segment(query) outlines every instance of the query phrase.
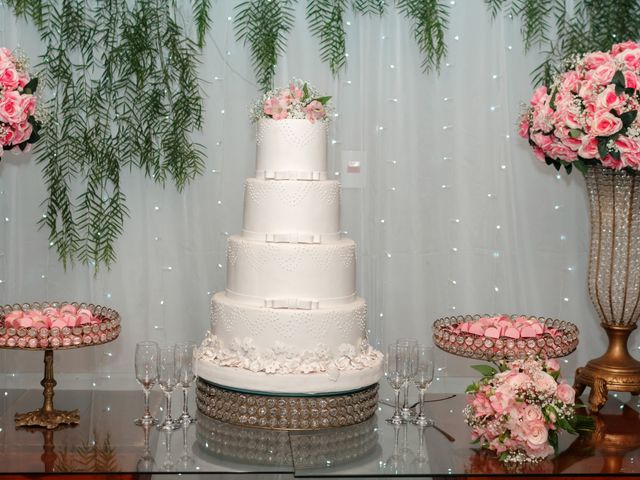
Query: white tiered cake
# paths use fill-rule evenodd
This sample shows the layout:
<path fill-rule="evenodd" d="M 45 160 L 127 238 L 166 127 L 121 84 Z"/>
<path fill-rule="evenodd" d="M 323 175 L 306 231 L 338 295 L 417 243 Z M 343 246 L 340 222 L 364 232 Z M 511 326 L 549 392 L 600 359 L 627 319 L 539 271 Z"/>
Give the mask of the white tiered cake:
<path fill-rule="evenodd" d="M 376 384 L 382 375 L 382 354 L 368 345 L 366 303 L 355 294 L 355 242 L 340 235 L 340 182 L 327 180 L 326 123 L 319 121 L 261 118 L 257 126 L 257 177 L 247 179 L 245 185 L 244 219 L 242 234 L 229 237 L 227 249 L 227 289 L 213 296 L 211 303 L 211 327 L 198 353 L 197 374 L 201 379 L 219 386 L 258 393 L 285 394 L 327 394 L 354 391 Z"/>

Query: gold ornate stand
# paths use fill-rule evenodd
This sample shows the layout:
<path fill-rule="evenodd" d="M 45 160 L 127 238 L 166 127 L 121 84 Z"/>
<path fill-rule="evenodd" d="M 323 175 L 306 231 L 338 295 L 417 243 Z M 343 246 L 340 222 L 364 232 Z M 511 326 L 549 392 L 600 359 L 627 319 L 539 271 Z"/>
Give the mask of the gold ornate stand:
<path fill-rule="evenodd" d="M 36 426 L 45 427 L 48 429 L 54 429 L 62 424 L 72 424 L 79 423 L 80 418 L 78 410 L 66 411 L 56 410 L 53 405 L 54 389 L 57 383 L 54 378 L 53 367 L 53 350 L 47 349 L 44 356 L 45 372 L 41 384 L 44 388 L 43 394 L 44 398 L 43 406 L 37 410 L 25 413 L 16 413 L 15 418 L 16 426 Z"/>
<path fill-rule="evenodd" d="M 352 425 L 362 422 L 374 415 L 377 407 L 378 393 L 378 383 L 357 391 L 333 395 L 295 396 L 273 396 L 230 390 L 208 382 L 200 378 L 197 382 L 197 405 L 200 412 L 216 420 L 237 425 L 275 430 L 315 430 Z"/>
<path fill-rule="evenodd" d="M 588 362 L 586 366 L 577 369 L 574 387 L 580 396 L 588 385 L 591 389 L 589 405 L 592 412 L 598 412 L 606 402 L 608 391 L 620 391 L 640 394 L 640 363 L 631 356 L 627 348 L 628 338 L 640 319 L 640 207 L 640 174 L 596 166 L 589 166 L 585 177 L 590 203 L 590 252 L 588 282 L 590 298 L 609 340 L 608 348 L 604 355 Z"/>
<path fill-rule="evenodd" d="M 627 341 L 632 331 L 636 328 L 636 324 L 625 326 L 617 326 L 609 325 L 602 323 L 609 340 L 608 348 L 604 355 L 588 362 L 586 366 L 577 369 L 575 377 L 574 387 L 578 396 L 582 394 L 586 387 L 590 386 L 589 405 L 591 411 L 598 412 L 606 402 L 609 390 L 616 391 L 630 392 L 635 395 L 640 394 L 640 363 L 629 354 L 627 347 Z"/>

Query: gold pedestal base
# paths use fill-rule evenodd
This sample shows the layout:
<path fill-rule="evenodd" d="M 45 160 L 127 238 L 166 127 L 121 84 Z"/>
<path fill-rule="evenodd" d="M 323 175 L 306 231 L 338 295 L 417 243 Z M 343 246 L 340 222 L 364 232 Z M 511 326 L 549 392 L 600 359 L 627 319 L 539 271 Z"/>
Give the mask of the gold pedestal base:
<path fill-rule="evenodd" d="M 197 405 L 200 412 L 216 420 L 241 426 L 279 430 L 315 430 L 352 425 L 365 421 L 376 413 L 378 398 L 378 384 L 353 392 L 331 395 L 286 396 L 266 395 L 230 390 L 208 382 L 200 378 L 197 382 Z"/>
<path fill-rule="evenodd" d="M 63 424 L 77 424 L 80 420 L 79 410 L 67 411 L 54 410 L 50 411 L 44 411 L 44 409 L 40 409 L 25 413 L 17 413 L 15 416 L 15 423 L 17 427 L 26 426 L 33 426 L 44 427 L 48 429 L 54 429 Z"/>
<path fill-rule="evenodd" d="M 44 427 L 48 429 L 54 429 L 63 424 L 75 424 L 79 423 L 80 417 L 78 410 L 66 411 L 56 410 L 53 405 L 54 389 L 57 383 L 54 378 L 53 371 L 53 350 L 45 350 L 44 362 L 45 366 L 45 374 L 41 384 L 44 388 L 43 394 L 44 398 L 43 406 L 37 410 L 25 413 L 16 413 L 15 418 L 16 427 L 31 426 Z"/>
<path fill-rule="evenodd" d="M 589 361 L 585 367 L 581 367 L 576 370 L 574 385 L 577 396 L 581 395 L 588 385 L 591 389 L 589 400 L 589 407 L 592 412 L 598 412 L 606 402 L 609 391 L 630 392 L 635 395 L 640 394 L 640 362 L 631 357 L 627 349 L 627 339 L 636 326 L 614 326 L 602 324 L 609 338 L 609 347 L 603 356 Z"/>

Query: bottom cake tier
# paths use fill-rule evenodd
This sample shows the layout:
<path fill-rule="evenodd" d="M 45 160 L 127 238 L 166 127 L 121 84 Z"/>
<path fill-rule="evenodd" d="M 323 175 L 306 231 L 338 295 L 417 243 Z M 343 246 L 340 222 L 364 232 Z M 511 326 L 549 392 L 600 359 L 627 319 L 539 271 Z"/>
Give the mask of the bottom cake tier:
<path fill-rule="evenodd" d="M 200 412 L 213 419 L 232 424 L 250 427 L 289 430 L 313 430 L 354 425 L 367 420 L 376 413 L 378 399 L 378 383 L 356 391 L 331 395 L 311 396 L 301 396 L 289 395 L 283 396 L 258 394 L 227 389 L 211 383 L 199 378 L 197 382 L 197 405 Z"/>
<path fill-rule="evenodd" d="M 242 368 L 218 365 L 214 360 L 210 360 L 205 357 L 197 360 L 196 370 L 198 377 L 214 384 L 223 386 L 233 389 L 255 393 L 297 395 L 325 395 L 358 390 L 378 382 L 383 374 L 383 365 L 381 357 L 373 359 L 369 366 L 357 369 L 335 370 L 330 370 L 326 372 L 281 374 L 273 373 L 257 372 Z"/>

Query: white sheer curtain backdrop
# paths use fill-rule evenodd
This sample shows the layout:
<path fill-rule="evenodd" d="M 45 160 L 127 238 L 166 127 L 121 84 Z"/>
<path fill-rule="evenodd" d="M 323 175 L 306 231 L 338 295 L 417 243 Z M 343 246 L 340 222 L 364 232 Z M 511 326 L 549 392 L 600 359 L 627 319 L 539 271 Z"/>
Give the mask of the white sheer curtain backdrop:
<path fill-rule="evenodd" d="M 335 117 L 330 129 L 329 166 L 344 183 L 342 198 L 342 226 L 359 245 L 358 289 L 368 302 L 372 343 L 381 344 L 405 335 L 431 342 L 431 322 L 440 316 L 468 313 L 512 312 L 551 316 L 575 322 L 581 330 L 579 351 L 567 359 L 566 374 L 602 351 L 606 342 L 586 293 L 586 264 L 588 248 L 587 202 L 581 174 L 555 176 L 555 170 L 538 163 L 515 130 L 521 103 L 531 95 L 530 73 L 541 57 L 523 52 L 518 22 L 504 17 L 492 21 L 482 0 L 451 1 L 447 59 L 439 74 L 424 74 L 409 23 L 392 8 L 381 18 L 348 14 L 348 68 L 336 79 L 318 59 L 317 41 L 308 33 L 302 4 L 298 7 L 298 18 L 285 56 L 279 61 L 276 85 L 295 77 L 306 79 L 334 98 Z M 214 25 L 204 53 L 201 75 L 207 96 L 204 134 L 196 139 L 204 144 L 207 154 L 207 171 L 180 195 L 171 186 L 163 190 L 135 172 L 122 177 L 131 215 L 117 247 L 118 263 L 94 277 L 92 269 L 81 265 L 65 272 L 47 242 L 47 232 L 36 228 L 45 194 L 40 167 L 31 156 L 6 155 L 0 166 L 0 304 L 52 299 L 85 301 L 113 306 L 123 314 L 123 336 L 110 345 L 56 354 L 56 370 L 66 386 L 117 388 L 132 385 L 134 343 L 147 338 L 163 343 L 202 338 L 209 324 L 208 306 L 211 293 L 225 287 L 225 236 L 241 229 L 244 178 L 252 175 L 255 160 L 254 131 L 247 114 L 250 103 L 258 96 L 247 49 L 233 39 L 234 2 L 213 2 Z M 0 360 L 4 386 L 34 386 L 41 373 L 41 355 L 29 352 L 2 351 Z M 0 45 L 23 48 L 35 62 L 42 49 L 33 27 L 14 19 L 8 8 L 0 7 Z M 467 361 L 439 353 L 441 389 L 459 389 L 456 379 L 473 375 Z M 345 161 L 361 160 L 361 174 L 346 174 Z"/>

